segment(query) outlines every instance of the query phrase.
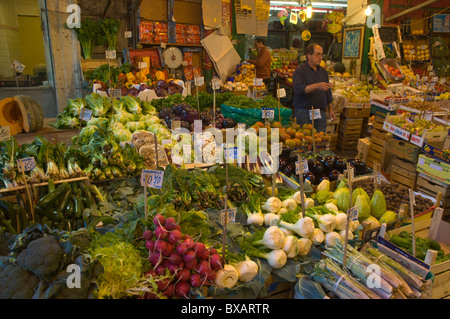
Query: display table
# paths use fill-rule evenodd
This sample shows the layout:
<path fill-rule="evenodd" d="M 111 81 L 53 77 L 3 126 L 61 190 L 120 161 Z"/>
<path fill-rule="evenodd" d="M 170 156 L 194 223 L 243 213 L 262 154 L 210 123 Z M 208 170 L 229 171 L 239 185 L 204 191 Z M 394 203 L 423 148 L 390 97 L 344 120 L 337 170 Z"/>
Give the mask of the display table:
<path fill-rule="evenodd" d="M 14 136 L 19 144 L 20 145 L 33 142 L 36 136 L 42 136 L 48 140 L 52 142 L 59 143 L 66 143 L 66 145 L 72 145 L 72 137 L 78 134 L 79 130 L 78 128 L 74 129 L 58 129 L 50 125 L 55 122 L 57 118 L 48 118 L 44 120 L 44 125 L 42 129 L 36 132 L 30 133 L 21 133 Z"/>

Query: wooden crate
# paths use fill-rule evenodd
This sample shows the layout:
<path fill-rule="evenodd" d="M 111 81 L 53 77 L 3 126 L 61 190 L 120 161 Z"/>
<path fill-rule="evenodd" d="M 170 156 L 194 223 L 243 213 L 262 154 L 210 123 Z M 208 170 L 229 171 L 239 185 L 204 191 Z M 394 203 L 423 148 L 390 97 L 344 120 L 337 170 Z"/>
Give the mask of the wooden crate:
<path fill-rule="evenodd" d="M 428 238 L 438 241 L 445 254 L 450 253 L 450 224 L 443 220 L 442 221 L 443 213 L 442 208 L 436 208 L 433 214 L 433 217 L 418 222 L 414 224 L 415 231 L 415 235 L 424 238 Z M 428 299 L 446 299 L 450 298 L 450 260 L 437 264 L 435 262 L 435 256 L 433 251 L 428 251 L 425 259 L 425 263 L 430 266 L 429 271 L 435 276 L 430 290 L 425 293 L 421 298 Z M 411 232 L 411 224 L 403 227 L 397 228 L 387 232 L 390 235 L 399 234 L 403 231 Z M 403 261 L 400 263 L 408 263 L 407 257 L 399 257 L 397 252 L 396 258 Z M 388 255 L 392 258 L 395 256 Z M 382 253 L 386 254 L 388 251 Z M 412 260 L 410 263 L 414 263 Z"/>
<path fill-rule="evenodd" d="M 396 158 L 392 162 L 390 179 L 391 183 L 397 183 L 402 185 L 415 191 L 415 187 L 417 175 L 416 167 L 415 165 L 400 159 Z"/>
<path fill-rule="evenodd" d="M 109 64 L 107 59 L 82 59 L 81 62 L 81 67 L 83 71 L 93 70 L 105 64 Z M 111 67 L 119 67 L 121 64 L 120 59 L 115 59 L 113 60 L 109 60 L 109 63 Z"/>
<path fill-rule="evenodd" d="M 344 108 L 343 111 L 342 115 L 347 118 L 362 118 L 369 117 L 370 115 L 370 108 Z"/>
<path fill-rule="evenodd" d="M 339 126 L 339 133 L 345 136 L 350 136 L 348 135 L 355 136 L 360 137 L 362 128 L 363 119 L 361 118 L 351 118 L 341 117 L 341 120 Z"/>
<path fill-rule="evenodd" d="M 338 133 L 334 133 L 336 134 L 331 134 L 330 137 L 330 149 L 331 151 L 335 151 L 337 150 L 338 140 Z"/>
<path fill-rule="evenodd" d="M 450 215 L 450 186 L 440 181 L 426 175 L 419 173 L 417 177 L 416 188 L 417 186 L 417 191 L 436 198 L 438 196 L 438 192 L 442 194 L 442 201 L 440 204 L 444 211 L 444 216 Z"/>
<path fill-rule="evenodd" d="M 380 163 L 382 170 L 384 170 L 384 156 L 385 152 L 384 143 L 384 139 L 372 134 L 372 135 L 370 139 L 371 143 L 370 144 L 366 162 L 367 165 L 372 168 L 374 167 L 374 162 Z"/>
<path fill-rule="evenodd" d="M 326 133 L 330 135 L 336 134 L 338 132 L 340 120 L 338 114 L 337 119 L 336 119 L 330 122 L 327 122 L 327 124 Z"/>
<path fill-rule="evenodd" d="M 337 148 L 341 151 L 346 151 L 355 150 L 356 152 L 357 148 L 358 140 L 352 140 L 354 139 L 346 140 L 341 139 L 341 136 L 339 136 L 338 139 Z"/>

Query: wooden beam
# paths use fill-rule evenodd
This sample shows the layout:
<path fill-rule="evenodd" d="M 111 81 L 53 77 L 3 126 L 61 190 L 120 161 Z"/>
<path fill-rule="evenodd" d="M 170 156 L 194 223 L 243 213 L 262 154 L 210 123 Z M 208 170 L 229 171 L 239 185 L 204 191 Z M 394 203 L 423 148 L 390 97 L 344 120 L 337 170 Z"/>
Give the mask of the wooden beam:
<path fill-rule="evenodd" d="M 113 0 L 108 0 L 108 1 L 102 15 L 103 20 L 105 18 L 109 10 Z"/>
<path fill-rule="evenodd" d="M 427 6 L 438 1 L 439 0 L 429 0 L 420 4 L 410 8 L 386 18 L 386 22 L 387 21 L 393 20 L 399 17 L 414 11 L 426 6 Z"/>

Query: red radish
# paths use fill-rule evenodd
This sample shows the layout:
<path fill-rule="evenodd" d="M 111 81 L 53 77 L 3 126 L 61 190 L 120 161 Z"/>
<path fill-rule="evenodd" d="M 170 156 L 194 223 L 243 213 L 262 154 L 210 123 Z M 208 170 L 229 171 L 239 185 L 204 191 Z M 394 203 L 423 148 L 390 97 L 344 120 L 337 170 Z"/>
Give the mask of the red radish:
<path fill-rule="evenodd" d="M 187 299 L 188 299 L 188 295 L 190 292 L 190 287 L 188 283 L 187 282 L 179 281 L 175 286 L 175 295 L 179 297 L 184 297 Z"/>
<path fill-rule="evenodd" d="M 152 277 L 156 276 L 156 274 L 154 270 L 152 269 L 148 270 L 150 271 L 145 272 L 145 274 L 143 274 L 147 277 L 148 276 Z"/>
<path fill-rule="evenodd" d="M 198 262 L 197 259 L 194 259 L 190 262 L 186 262 L 184 263 L 184 267 L 191 270 L 195 269 L 196 266 Z"/>
<path fill-rule="evenodd" d="M 155 272 L 158 276 L 160 276 L 164 275 L 166 271 L 166 267 L 162 265 L 158 265 L 160 266 L 156 267 Z"/>
<path fill-rule="evenodd" d="M 179 265 L 182 260 L 182 256 L 177 253 L 178 252 L 173 251 L 168 257 L 168 262 L 172 264 Z"/>
<path fill-rule="evenodd" d="M 147 240 L 151 240 L 153 237 L 153 232 L 150 230 L 146 230 L 145 232 L 144 230 L 143 237 L 143 238 Z"/>
<path fill-rule="evenodd" d="M 217 250 L 215 248 L 211 247 L 209 250 L 211 256 L 212 255 L 217 254 Z"/>
<path fill-rule="evenodd" d="M 185 239 L 191 239 L 193 238 L 189 235 L 188 234 L 184 234 L 182 237 L 183 242 Z"/>
<path fill-rule="evenodd" d="M 175 229 L 181 231 L 181 229 L 180 225 L 177 224 L 174 228 L 175 231 Z"/>
<path fill-rule="evenodd" d="M 184 242 L 188 248 L 189 248 L 193 247 L 194 243 L 194 242 L 191 238 L 187 238 L 183 240 L 183 244 Z"/>
<path fill-rule="evenodd" d="M 202 277 L 206 277 L 209 273 L 211 271 L 211 267 L 208 261 L 204 260 L 203 260 L 199 262 L 196 268 L 198 272 Z"/>
<path fill-rule="evenodd" d="M 210 252 L 211 251 L 207 250 L 202 254 L 204 255 L 199 256 L 201 260 L 209 260 L 210 254 Z"/>
<path fill-rule="evenodd" d="M 166 242 L 166 247 L 162 252 L 163 256 L 167 257 L 171 254 L 174 249 L 174 245 L 168 242 Z"/>
<path fill-rule="evenodd" d="M 217 254 L 212 254 L 209 261 L 212 269 L 216 271 L 222 269 L 223 267 L 223 265 L 221 257 Z"/>
<path fill-rule="evenodd" d="M 200 275 L 196 273 L 197 274 L 192 274 L 189 281 L 191 286 L 194 287 L 198 287 L 202 285 L 202 280 Z"/>
<path fill-rule="evenodd" d="M 154 249 L 154 241 L 150 240 L 147 240 L 145 245 L 148 251 L 153 251 Z"/>
<path fill-rule="evenodd" d="M 174 290 L 175 292 L 174 286 L 173 284 L 169 284 L 163 292 L 163 296 L 164 295 L 169 298 L 173 296 L 174 294 Z"/>
<path fill-rule="evenodd" d="M 156 238 L 166 240 L 169 234 L 169 233 L 165 228 L 164 226 L 157 226 L 155 230 L 155 234 Z"/>
<path fill-rule="evenodd" d="M 193 250 L 196 251 L 197 256 L 201 256 L 205 253 L 206 249 L 206 248 L 205 244 L 204 244 L 200 242 L 196 242 L 193 247 Z"/>
<path fill-rule="evenodd" d="M 164 267 L 168 269 L 169 269 L 170 273 L 172 274 L 176 273 L 176 272 L 179 268 L 179 266 L 175 264 L 171 264 L 168 260 L 165 260 L 163 264 Z"/>
<path fill-rule="evenodd" d="M 168 242 L 174 244 L 178 243 L 181 239 L 182 235 L 181 231 L 175 229 L 170 232 L 168 238 Z"/>
<path fill-rule="evenodd" d="M 165 221 L 164 226 L 170 231 L 174 230 L 176 228 L 177 224 L 175 218 L 171 217 L 168 217 Z"/>
<path fill-rule="evenodd" d="M 208 274 L 207 273 L 206 279 L 212 282 L 213 281 L 215 280 L 217 274 L 215 273 L 217 272 L 211 269 L 210 270 Z"/>
<path fill-rule="evenodd" d="M 161 252 L 163 252 L 167 247 L 167 242 L 166 242 L 162 240 L 157 240 L 155 244 L 155 250 Z"/>
<path fill-rule="evenodd" d="M 179 243 L 176 247 L 176 251 L 178 254 L 183 256 L 184 255 L 187 253 L 188 249 L 186 245 L 187 244 L 181 243 Z"/>
<path fill-rule="evenodd" d="M 160 214 L 158 214 L 153 218 L 153 222 L 156 226 L 160 226 L 165 224 L 165 217 Z"/>
<path fill-rule="evenodd" d="M 190 270 L 186 268 L 184 268 L 182 269 L 176 273 L 175 277 L 181 281 L 189 281 L 191 274 L 190 275 Z"/>
<path fill-rule="evenodd" d="M 141 298 L 143 299 L 156 299 L 156 294 L 150 292 L 146 292 L 144 295 L 145 296 Z"/>
<path fill-rule="evenodd" d="M 160 253 L 161 252 L 156 251 L 152 252 L 151 250 L 149 253 L 149 258 L 148 258 L 150 263 L 154 265 L 157 265 L 162 257 Z"/>
<path fill-rule="evenodd" d="M 196 253 L 192 250 L 188 250 L 186 254 L 184 255 L 183 256 L 183 261 L 186 263 L 193 262 L 191 261 L 196 260 Z"/>
<path fill-rule="evenodd" d="M 156 282 L 157 285 L 159 290 L 163 291 L 168 287 L 170 283 L 170 279 L 166 278 L 165 279 L 161 279 L 157 281 Z"/>

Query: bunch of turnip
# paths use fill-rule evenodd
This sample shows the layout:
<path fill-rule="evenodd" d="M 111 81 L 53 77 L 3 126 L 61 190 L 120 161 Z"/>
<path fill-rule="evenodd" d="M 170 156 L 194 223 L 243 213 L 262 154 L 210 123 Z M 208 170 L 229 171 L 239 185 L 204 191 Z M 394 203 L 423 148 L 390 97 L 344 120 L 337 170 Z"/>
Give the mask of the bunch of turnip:
<path fill-rule="evenodd" d="M 165 296 L 169 298 L 174 297 L 183 297 L 188 298 L 191 289 L 212 284 L 216 277 L 216 271 L 222 269 L 224 264 L 222 259 L 215 248 L 211 247 L 208 248 L 204 243 L 197 241 L 192 236 L 182 233 L 179 225 L 173 217 L 165 218 L 163 215 L 159 214 L 153 218 L 154 230 L 146 230 L 142 236 L 146 241 L 145 245 L 149 252 L 148 258 L 153 268 L 145 274 L 157 278 L 162 277 L 169 272 L 173 276 L 165 276 L 165 279 L 156 281 L 159 290 Z"/>

